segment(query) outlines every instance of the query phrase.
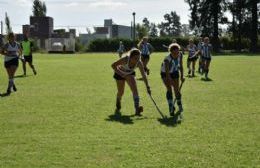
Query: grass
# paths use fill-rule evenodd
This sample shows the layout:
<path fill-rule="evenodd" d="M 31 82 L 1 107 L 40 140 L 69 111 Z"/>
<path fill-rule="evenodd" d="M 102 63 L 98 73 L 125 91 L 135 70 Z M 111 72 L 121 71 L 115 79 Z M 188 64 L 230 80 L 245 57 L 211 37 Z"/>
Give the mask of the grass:
<path fill-rule="evenodd" d="M 29 76 L 14 79 L 19 91 L 8 97 L 0 98 L 0 168 L 18 168 L 87 167 L 229 167 L 260 167 L 260 57 L 253 57 L 240 55 L 235 57 L 218 56 L 213 59 L 209 75 L 212 80 L 208 82 L 202 81 L 200 76 L 193 78 L 187 78 L 182 90 L 184 109 L 184 122 L 176 125 L 168 120 L 159 120 L 160 115 L 145 92 L 145 87 L 142 81 L 138 81 L 138 86 L 141 99 L 141 103 L 144 107 L 143 117 L 131 117 L 134 112 L 133 101 L 129 87 L 126 84 L 126 90 L 122 102 L 122 118 L 114 118 L 116 86 L 112 77 L 113 73 L 110 64 L 117 59 L 117 54 L 93 54 L 55 55 L 35 54 L 34 60 L 39 74 L 33 77 L 32 72 L 28 69 Z M 154 98 L 163 113 L 169 115 L 165 95 L 165 90 L 159 75 L 160 65 L 165 53 L 155 53 L 151 58 L 150 65 L 151 73 L 149 80 Z M 7 83 L 7 77 L 1 61 L 0 82 L 0 91 L 4 93 Z M 16 75 L 22 75 L 21 65 Z M 141 77 L 139 72 L 136 77 Z"/>

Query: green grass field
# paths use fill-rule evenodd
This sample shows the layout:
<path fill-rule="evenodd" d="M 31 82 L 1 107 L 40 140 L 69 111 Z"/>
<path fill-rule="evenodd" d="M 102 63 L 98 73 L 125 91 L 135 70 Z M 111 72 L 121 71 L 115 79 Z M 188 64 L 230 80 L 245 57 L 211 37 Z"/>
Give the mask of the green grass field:
<path fill-rule="evenodd" d="M 129 88 L 126 84 L 126 90 L 122 102 L 122 118 L 114 118 L 116 87 L 112 74 L 111 63 L 117 59 L 117 54 L 96 54 L 57 55 L 35 54 L 34 61 L 38 71 L 38 76 L 33 76 L 29 68 L 27 77 L 18 77 L 23 73 L 20 65 L 15 81 L 19 91 L 7 97 L 0 98 L 0 168 L 18 168 L 95 167 L 135 167 L 139 168 L 148 167 L 240 167 L 260 167 L 260 57 L 254 56 L 216 56 L 213 60 L 209 75 L 212 81 L 202 81 L 200 76 L 193 78 L 187 78 L 182 90 L 184 110 L 184 121 L 180 124 L 175 125 L 169 120 L 158 120 L 160 116 L 152 102 L 145 92 L 145 87 L 143 81 L 138 81 L 138 86 L 141 99 L 141 103 L 144 107 L 143 117 L 133 117 L 134 111 L 132 96 Z M 168 115 L 168 109 L 165 94 L 165 90 L 159 75 L 159 69 L 165 53 L 157 53 L 152 56 L 150 63 L 151 74 L 149 80 L 154 98 L 163 113 Z M 0 81 L 0 91 L 5 92 L 7 84 L 7 77 L 1 60 Z M 140 77 L 139 71 L 136 77 Z"/>

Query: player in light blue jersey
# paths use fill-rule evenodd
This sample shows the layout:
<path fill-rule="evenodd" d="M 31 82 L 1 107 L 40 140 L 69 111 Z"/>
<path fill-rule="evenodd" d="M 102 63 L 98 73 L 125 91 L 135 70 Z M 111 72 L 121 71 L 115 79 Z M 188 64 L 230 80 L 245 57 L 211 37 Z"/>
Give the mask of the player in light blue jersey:
<path fill-rule="evenodd" d="M 195 75 L 195 69 L 196 61 L 198 58 L 198 56 L 197 56 L 199 52 L 197 49 L 196 45 L 194 44 L 193 39 L 190 39 L 186 49 L 187 49 L 188 53 L 187 64 L 188 72 L 188 76 L 192 75 L 190 76 L 194 77 Z M 192 69 L 190 66 L 192 63 Z"/>
<path fill-rule="evenodd" d="M 120 59 L 125 51 L 125 47 L 122 41 L 119 42 L 119 47 L 117 51 L 119 55 L 119 57 Z"/>
<path fill-rule="evenodd" d="M 181 94 L 179 88 L 179 80 L 184 81 L 183 70 L 183 61 L 182 54 L 180 51 L 180 46 L 176 43 L 172 43 L 169 47 L 169 55 L 165 57 L 161 67 L 161 77 L 166 88 L 167 89 L 166 96 L 168 102 L 169 108 L 169 112 L 171 116 L 174 116 L 174 111 L 175 109 L 173 101 L 172 88 L 174 91 L 175 95 L 179 109 L 179 112 L 182 112 L 183 110 L 181 98 Z"/>
<path fill-rule="evenodd" d="M 202 56 L 201 52 L 199 52 L 198 56 L 199 54 L 199 62 L 198 73 L 202 74 L 202 69 L 203 71 L 202 64 Z M 203 38 L 201 37 L 199 37 L 199 41 L 197 47 L 199 51 L 201 51 L 201 50 L 203 43 Z"/>
<path fill-rule="evenodd" d="M 138 49 L 134 48 L 129 53 L 129 55 L 121 58 L 112 64 L 112 67 L 114 71 L 114 79 L 116 80 L 117 86 L 118 92 L 117 90 L 116 109 L 116 113 L 120 115 L 121 103 L 121 99 L 124 93 L 125 83 L 127 82 L 132 92 L 135 108 L 135 115 L 140 116 L 142 111 L 143 111 L 143 107 L 139 105 L 139 97 L 135 76 L 135 69 L 138 67 L 141 73 L 145 83 L 147 90 L 148 93 L 151 94 L 150 88 L 148 82 L 144 69 L 143 64 L 140 59 L 140 52 Z"/>
<path fill-rule="evenodd" d="M 153 46 L 149 43 L 148 42 L 148 37 L 143 37 L 143 39 L 139 42 L 138 47 L 140 49 L 141 53 L 141 59 L 143 63 L 144 67 L 144 69 L 147 75 L 149 75 L 150 71 L 147 66 L 148 63 L 150 59 L 150 55 L 152 54 L 153 50 Z"/>
<path fill-rule="evenodd" d="M 212 57 L 211 53 L 213 49 L 212 45 L 209 43 L 209 39 L 210 38 L 206 37 L 204 39 L 204 44 L 202 46 L 200 51 L 202 55 L 202 62 L 203 72 L 205 75 L 205 79 L 208 80 L 208 77 L 209 69 Z"/>

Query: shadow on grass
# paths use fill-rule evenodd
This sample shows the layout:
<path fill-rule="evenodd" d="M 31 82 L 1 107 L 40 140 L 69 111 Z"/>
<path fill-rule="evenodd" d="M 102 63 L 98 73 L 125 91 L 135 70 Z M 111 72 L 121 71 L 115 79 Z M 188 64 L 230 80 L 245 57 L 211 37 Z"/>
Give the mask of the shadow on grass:
<path fill-rule="evenodd" d="M 169 127 L 174 127 L 178 125 L 179 123 L 180 125 L 182 121 L 180 120 L 178 120 L 180 113 L 177 112 L 173 117 L 169 117 L 163 118 L 158 119 L 158 120 L 161 124 L 166 126 Z"/>
<path fill-rule="evenodd" d="M 114 114 L 110 115 L 109 115 L 107 119 L 104 120 L 114 122 L 119 122 L 123 124 L 131 124 L 135 123 L 132 121 L 136 120 L 141 120 L 148 119 L 147 117 L 143 117 L 141 114 L 141 116 L 131 115 L 123 115 L 122 116 L 121 111 L 117 111 L 115 110 Z M 134 120 L 133 119 L 134 117 Z"/>
<path fill-rule="evenodd" d="M 209 82 L 213 81 L 213 79 L 209 78 L 204 78 L 206 77 L 200 79 L 202 80 L 200 81 Z"/>
<path fill-rule="evenodd" d="M 24 78 L 29 76 L 21 75 L 17 75 L 13 77 L 16 78 Z"/>
<path fill-rule="evenodd" d="M 133 115 L 129 116 L 125 115 L 122 115 L 121 112 L 117 111 L 115 111 L 115 113 L 111 115 L 109 115 L 107 119 L 104 120 L 114 122 L 119 122 L 123 124 L 133 124 L 133 121 L 131 117 L 133 117 Z"/>

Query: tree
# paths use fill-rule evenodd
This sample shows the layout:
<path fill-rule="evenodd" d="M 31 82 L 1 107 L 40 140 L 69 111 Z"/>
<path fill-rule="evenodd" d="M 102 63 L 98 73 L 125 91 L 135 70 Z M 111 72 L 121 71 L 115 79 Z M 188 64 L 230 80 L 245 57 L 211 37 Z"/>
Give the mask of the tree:
<path fill-rule="evenodd" d="M 138 38 L 141 39 L 145 36 L 149 35 L 148 34 L 148 32 L 145 26 L 141 24 L 138 23 L 136 26 L 136 30 Z"/>
<path fill-rule="evenodd" d="M 155 23 L 151 23 L 148 19 L 149 18 L 144 17 L 146 18 L 143 19 L 142 26 L 146 28 L 147 34 L 151 37 L 157 37 L 158 35 L 157 25 Z"/>
<path fill-rule="evenodd" d="M 182 24 L 182 35 L 185 37 L 190 35 L 191 34 L 190 25 L 188 24 Z"/>
<path fill-rule="evenodd" d="M 47 9 L 45 3 L 46 2 L 42 2 L 39 0 L 34 0 L 33 3 L 33 16 L 39 17 L 43 17 L 46 16 Z"/>
<path fill-rule="evenodd" d="M 152 37 L 158 37 L 158 32 L 157 25 L 155 23 L 151 23 L 150 28 L 149 36 Z"/>
<path fill-rule="evenodd" d="M 148 19 L 148 18 L 145 17 L 143 20 L 143 25 L 147 30 L 147 32 L 149 32 L 151 27 L 150 28 L 150 23 Z"/>
<path fill-rule="evenodd" d="M 231 12 L 233 17 L 232 22 L 232 23 L 229 27 L 229 31 L 231 31 L 233 35 L 233 38 L 236 43 L 237 48 L 235 48 L 239 51 L 241 51 L 242 45 L 242 38 L 249 38 L 250 40 L 250 51 L 254 53 L 257 49 L 258 34 L 257 30 L 259 29 L 258 26 L 258 15 L 257 11 L 259 10 L 257 4 L 257 0 L 234 0 L 230 2 L 228 7 Z"/>
<path fill-rule="evenodd" d="M 181 29 L 180 16 L 178 16 L 176 12 L 171 11 L 170 14 L 165 14 L 164 16 L 165 22 L 161 22 L 161 24 L 159 26 L 160 30 L 160 34 L 162 35 L 175 36 L 179 36 L 181 33 Z"/>
<path fill-rule="evenodd" d="M 6 30 L 7 35 L 8 34 L 12 32 L 12 29 L 10 24 L 10 20 L 7 14 L 7 13 L 6 11 L 5 16 Z"/>
<path fill-rule="evenodd" d="M 223 13 L 226 11 L 226 0 L 213 0 L 215 1 L 209 0 L 185 0 L 189 5 L 190 7 L 191 13 L 191 17 L 190 24 L 192 29 L 197 28 L 197 31 L 201 31 L 201 34 L 197 34 L 200 35 L 209 36 L 213 36 L 212 41 L 213 47 L 216 52 L 220 51 L 219 50 L 220 45 L 219 38 L 219 23 L 223 23 L 227 20 L 226 19 Z"/>
<path fill-rule="evenodd" d="M 258 13 L 257 15 L 258 5 L 257 7 L 258 0 L 250 0 L 249 2 L 250 6 L 250 10 L 252 15 L 251 34 L 250 38 L 251 40 L 250 47 L 250 51 L 255 52 L 257 51 L 258 33 L 257 31 L 258 27 Z"/>

